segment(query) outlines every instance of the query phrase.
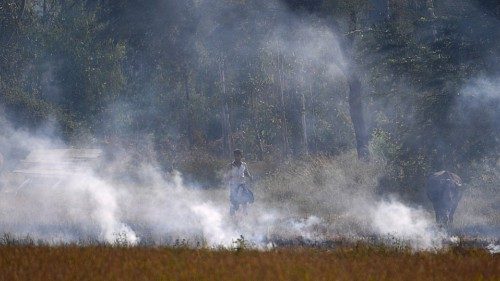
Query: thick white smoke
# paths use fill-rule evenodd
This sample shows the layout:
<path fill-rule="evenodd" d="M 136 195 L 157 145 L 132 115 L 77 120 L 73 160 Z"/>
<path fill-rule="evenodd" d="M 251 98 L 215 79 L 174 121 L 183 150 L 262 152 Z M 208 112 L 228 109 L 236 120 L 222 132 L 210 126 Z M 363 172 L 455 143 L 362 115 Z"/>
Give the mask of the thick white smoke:
<path fill-rule="evenodd" d="M 155 168 L 154 163 L 142 163 L 135 167 L 135 173 L 139 175 L 139 179 L 132 181 L 120 181 L 118 171 L 122 171 L 123 159 L 118 159 L 111 163 L 103 162 L 94 167 L 76 162 L 67 155 L 68 148 L 59 141 L 52 141 L 48 136 L 36 136 L 23 131 L 18 131 L 9 126 L 4 126 L 5 131 L 10 133 L 1 136 L 1 143 L 4 150 L 6 167 L 17 161 L 17 166 L 5 169 L 2 175 L 2 186 L 0 190 L 0 232 L 19 238 L 28 236 L 34 240 L 52 244 L 94 241 L 135 245 L 141 242 L 171 244 L 184 240 L 191 244 L 200 244 L 206 246 L 229 246 L 242 235 L 255 245 L 261 245 L 278 220 L 284 221 L 286 217 L 275 210 L 257 204 L 238 220 L 229 216 L 228 192 L 224 190 L 203 190 L 192 188 L 184 184 L 181 175 L 177 172 L 165 175 Z M 309 221 L 286 224 L 282 230 L 284 236 L 288 234 L 305 237 L 311 237 L 306 226 L 317 219 Z M 38 150 L 37 161 L 32 163 L 33 159 L 14 160 L 16 152 L 21 154 L 20 159 Z M 21 169 L 26 163 L 30 165 L 29 169 Z"/>
<path fill-rule="evenodd" d="M 438 229 L 426 211 L 422 209 L 417 209 L 409 207 L 393 199 L 386 201 L 382 201 L 376 204 L 370 215 L 374 231 L 383 237 L 388 238 L 394 238 L 396 243 L 402 243 L 409 244 L 412 248 L 425 250 L 434 249 L 438 249 L 442 247 L 443 238 L 446 238 L 446 233 Z"/>
<path fill-rule="evenodd" d="M 109 243 L 125 243 L 135 245 L 141 242 L 171 244 L 184 240 L 191 245 L 199 244 L 210 247 L 223 246 L 229 247 L 242 235 L 250 245 L 260 247 L 266 244 L 274 237 L 291 240 L 299 238 L 306 240 L 319 241 L 329 239 L 329 233 L 351 235 L 350 228 L 354 225 L 367 225 L 366 230 L 384 237 L 390 235 L 418 249 L 440 248 L 443 235 L 436 231 L 428 215 L 423 210 L 410 208 L 395 200 L 379 202 L 353 195 L 349 204 L 343 206 L 344 212 L 354 214 L 346 225 L 330 224 L 321 218 L 322 214 L 312 214 L 305 216 L 285 202 L 280 202 L 287 208 L 281 209 L 257 202 L 247 212 L 234 218 L 228 215 L 228 190 L 203 190 L 191 188 L 183 183 L 181 175 L 177 172 L 165 176 L 151 163 L 143 163 L 135 168 L 140 179 L 134 182 L 116 181 L 119 176 L 114 174 L 122 163 L 120 159 L 111 163 L 102 163 L 99 169 L 73 163 L 62 155 L 49 154 L 50 158 L 44 160 L 53 164 L 65 164 L 64 174 L 53 177 L 37 177 L 30 174 L 26 176 L 6 171 L 2 175 L 4 184 L 0 192 L 0 231 L 15 237 L 28 237 L 48 243 L 75 243 L 89 241 L 99 241 Z M 39 150 L 61 147 L 62 143 L 9 128 L 10 135 L 2 135 L 2 145 L 11 149 L 5 155 L 12 155 L 14 150 L 26 150 L 25 155 L 32 148 Z M 50 173 L 43 167 L 32 167 L 31 172 Z M 14 161 L 5 156 L 5 162 Z M 22 179 L 9 178 L 15 175 Z"/>
<path fill-rule="evenodd" d="M 20 161 L 32 152 L 54 149 L 70 149 L 53 132 L 52 126 L 33 132 L 15 129 L 7 121 L 1 120 L 0 145 L 4 160 L 1 176 L 0 197 L 0 232 L 19 238 L 29 236 L 34 239 L 53 244 L 95 241 L 110 243 L 126 243 L 130 245 L 154 243 L 171 245 L 183 240 L 191 245 L 216 246 L 231 246 L 241 235 L 252 245 L 260 247 L 269 243 L 275 238 L 293 240 L 299 238 L 306 240 L 321 241 L 341 236 L 358 238 L 375 234 L 381 237 L 392 237 L 417 249 L 431 249 L 440 247 L 445 235 L 436 229 L 432 215 L 421 209 L 409 207 L 396 200 L 381 201 L 374 196 L 373 189 L 377 182 L 375 171 L 364 186 L 358 187 L 359 175 L 355 173 L 368 167 L 349 166 L 347 159 L 340 159 L 337 166 L 328 168 L 323 172 L 327 178 L 326 187 L 322 190 L 307 181 L 300 185 L 301 192 L 297 192 L 293 177 L 285 182 L 268 183 L 269 190 L 254 190 L 257 200 L 245 214 L 235 218 L 229 216 L 229 195 L 226 189 L 213 189 L 205 190 L 191 187 L 183 182 L 182 175 L 177 172 L 166 174 L 160 171 L 154 162 L 136 164 L 133 168 L 136 177 L 133 181 L 126 177 L 126 162 L 130 162 L 128 153 L 117 153 L 111 162 L 103 160 L 97 166 L 80 164 L 63 153 L 50 153 L 42 156 L 31 170 L 42 174 L 60 172 L 63 176 L 49 177 L 38 177 L 14 172 L 27 163 Z M 278 200 L 270 192 L 277 189 L 283 193 L 290 192 L 300 197 Z M 45 161 L 62 168 L 56 171 L 47 171 Z M 319 207 L 306 212 L 301 211 L 299 204 Z M 115 151 L 103 151 L 106 155 Z M 298 183 L 304 179 L 297 178 Z"/>
<path fill-rule="evenodd" d="M 132 182 L 114 180 L 119 176 L 114 174 L 123 162 L 119 160 L 99 166 L 100 171 L 90 167 L 72 163 L 62 154 L 48 154 L 49 158 L 42 159 L 53 164 L 65 164 L 64 174 L 53 177 L 24 176 L 9 172 L 3 172 L 4 185 L 1 190 L 0 205 L 0 228 L 2 232 L 18 238 L 28 236 L 35 240 L 53 244 L 95 241 L 135 245 L 141 242 L 148 243 L 174 244 L 182 240 L 191 245 L 201 245 L 211 247 L 224 246 L 229 247 L 242 235 L 250 245 L 261 247 L 276 237 L 286 240 L 300 239 L 311 241 L 321 241 L 331 238 L 329 234 L 352 235 L 352 228 L 364 229 L 364 233 L 373 233 L 383 237 L 392 237 L 417 249 L 431 249 L 440 247 L 444 235 L 437 231 L 428 214 L 422 210 L 408 207 L 396 200 L 384 201 L 368 200 L 369 196 L 353 195 L 342 197 L 351 203 L 342 205 L 343 212 L 354 214 L 343 224 L 331 224 L 321 217 L 326 214 L 312 214 L 305 216 L 287 202 L 280 202 L 286 209 L 273 207 L 257 201 L 247 212 L 234 218 L 228 215 L 228 190 L 203 190 L 191 188 L 183 183 L 181 175 L 176 172 L 165 176 L 151 163 L 143 163 L 135 168 L 140 180 Z M 14 150 L 47 149 L 62 146 L 61 142 L 53 142 L 46 138 L 6 128 L 11 134 L 2 136 L 2 145 L 12 150 L 5 155 L 12 155 Z M 31 168 L 31 172 L 39 170 L 41 174 L 56 173 L 41 166 Z M 14 175 L 20 176 L 21 180 L 10 178 Z M 6 157 L 5 162 L 14 161 Z"/>

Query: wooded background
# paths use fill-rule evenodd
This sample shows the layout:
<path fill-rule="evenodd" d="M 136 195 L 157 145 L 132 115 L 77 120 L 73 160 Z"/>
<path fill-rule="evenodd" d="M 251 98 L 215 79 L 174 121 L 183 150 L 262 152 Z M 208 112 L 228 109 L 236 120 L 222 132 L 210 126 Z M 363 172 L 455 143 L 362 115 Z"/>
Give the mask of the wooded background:
<path fill-rule="evenodd" d="M 49 123 L 57 124 L 57 133 L 71 145 L 122 147 L 141 158 L 159 162 L 163 168 L 205 173 L 198 180 L 217 181 L 206 169 L 218 169 L 230 158 L 232 149 L 242 148 L 248 161 L 270 161 L 335 155 L 356 148 L 360 161 L 368 161 L 376 157 L 385 159 L 389 165 L 385 184 L 407 188 L 420 185 L 431 171 L 445 169 L 454 170 L 466 178 L 473 165 L 484 163 L 494 167 L 498 161 L 500 138 L 500 38 L 500 2 L 493 0 L 454 1 L 450 0 L 316 0 L 312 1 L 178 0 L 122 1 L 100 0 L 0 0 L 0 103 L 3 117 L 17 127 L 34 129 Z"/>

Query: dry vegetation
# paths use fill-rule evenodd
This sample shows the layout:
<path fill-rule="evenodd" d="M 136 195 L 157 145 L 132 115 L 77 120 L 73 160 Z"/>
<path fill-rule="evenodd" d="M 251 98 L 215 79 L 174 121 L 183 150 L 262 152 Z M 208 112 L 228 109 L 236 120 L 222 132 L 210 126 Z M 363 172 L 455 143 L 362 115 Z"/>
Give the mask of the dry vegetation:
<path fill-rule="evenodd" d="M 345 203 L 358 199 L 373 196 L 381 173 L 385 167 L 383 161 L 375 161 L 368 163 L 357 161 L 355 151 L 351 150 L 334 158 L 316 157 L 301 161 L 292 161 L 282 165 L 271 174 L 267 175 L 257 184 L 256 189 L 260 200 L 272 206 L 276 202 L 286 202 L 298 208 L 301 213 L 318 215 L 324 218 L 333 213 L 338 213 L 345 209 Z"/>
<path fill-rule="evenodd" d="M 405 280 L 500 280 L 500 255 L 491 255 L 484 250 L 456 248 L 437 253 L 425 252 L 415 253 L 387 248 L 361 245 L 328 251 L 324 250 L 298 248 L 294 249 L 282 249 L 265 252 L 249 250 L 218 250 L 175 248 L 165 248 L 90 246 L 86 247 L 68 246 L 53 247 L 37 246 L 0 246 L 0 279 L 13 281 L 18 280 L 386 280 L 390 279 Z"/>
<path fill-rule="evenodd" d="M 295 160 L 272 167 L 262 167 L 251 163 L 250 168 L 256 175 L 263 175 L 254 186 L 257 203 L 262 203 L 267 207 L 287 210 L 302 217 L 313 215 L 320 217 L 326 222 L 338 229 L 344 229 L 353 228 L 353 220 L 350 216 L 359 206 L 392 196 L 409 206 L 417 208 L 422 207 L 427 211 L 428 219 L 433 220 L 434 216 L 432 206 L 427 196 L 423 185 L 413 188 L 395 188 L 385 186 L 381 180 L 389 167 L 383 157 L 374 156 L 373 161 L 366 163 L 358 161 L 354 150 L 350 150 L 335 157 L 313 157 L 302 160 Z M 464 193 L 455 215 L 454 228 L 459 229 L 465 229 L 485 226 L 496 230 L 500 222 L 498 182 L 500 178 L 500 161 L 494 166 L 480 162 L 475 164 L 469 172 L 469 179 L 464 186 Z M 356 223 L 365 223 L 358 216 Z"/>

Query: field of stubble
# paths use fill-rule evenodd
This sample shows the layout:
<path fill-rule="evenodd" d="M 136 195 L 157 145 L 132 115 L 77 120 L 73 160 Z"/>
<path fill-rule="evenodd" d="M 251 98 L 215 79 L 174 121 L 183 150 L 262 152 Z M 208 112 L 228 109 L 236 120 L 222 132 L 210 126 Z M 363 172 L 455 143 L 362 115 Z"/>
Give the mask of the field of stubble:
<path fill-rule="evenodd" d="M 412 253 L 411 251 L 362 245 L 326 250 L 306 248 L 287 248 L 268 251 L 244 250 L 219 250 L 154 247 L 68 246 L 51 247 L 47 246 L 7 246 L 0 246 L 0 280 L 14 281 L 19 280 L 500 280 L 500 255 L 493 255 L 483 250 L 476 249 L 454 248 L 438 252 L 424 252 Z"/>

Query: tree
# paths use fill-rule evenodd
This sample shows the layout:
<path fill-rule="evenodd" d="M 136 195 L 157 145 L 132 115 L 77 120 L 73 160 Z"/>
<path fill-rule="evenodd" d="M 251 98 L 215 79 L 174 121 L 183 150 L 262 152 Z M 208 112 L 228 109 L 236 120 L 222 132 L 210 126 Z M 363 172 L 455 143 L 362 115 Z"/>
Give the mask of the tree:
<path fill-rule="evenodd" d="M 325 1 L 324 5 L 325 9 L 329 11 L 333 14 L 347 19 L 348 25 L 347 30 L 344 31 L 346 35 L 344 49 L 349 60 L 347 67 L 339 63 L 339 69 L 343 72 L 348 84 L 349 91 L 348 95 L 350 114 L 355 135 L 357 153 L 360 160 L 369 160 L 368 139 L 368 135 L 366 131 L 366 126 L 363 114 L 363 107 L 362 98 L 363 94 L 362 85 L 356 64 L 355 41 L 357 34 L 359 34 L 359 28 L 363 28 L 359 23 L 358 19 L 364 12 L 367 5 L 367 1 L 360 0 L 358 1 Z"/>

